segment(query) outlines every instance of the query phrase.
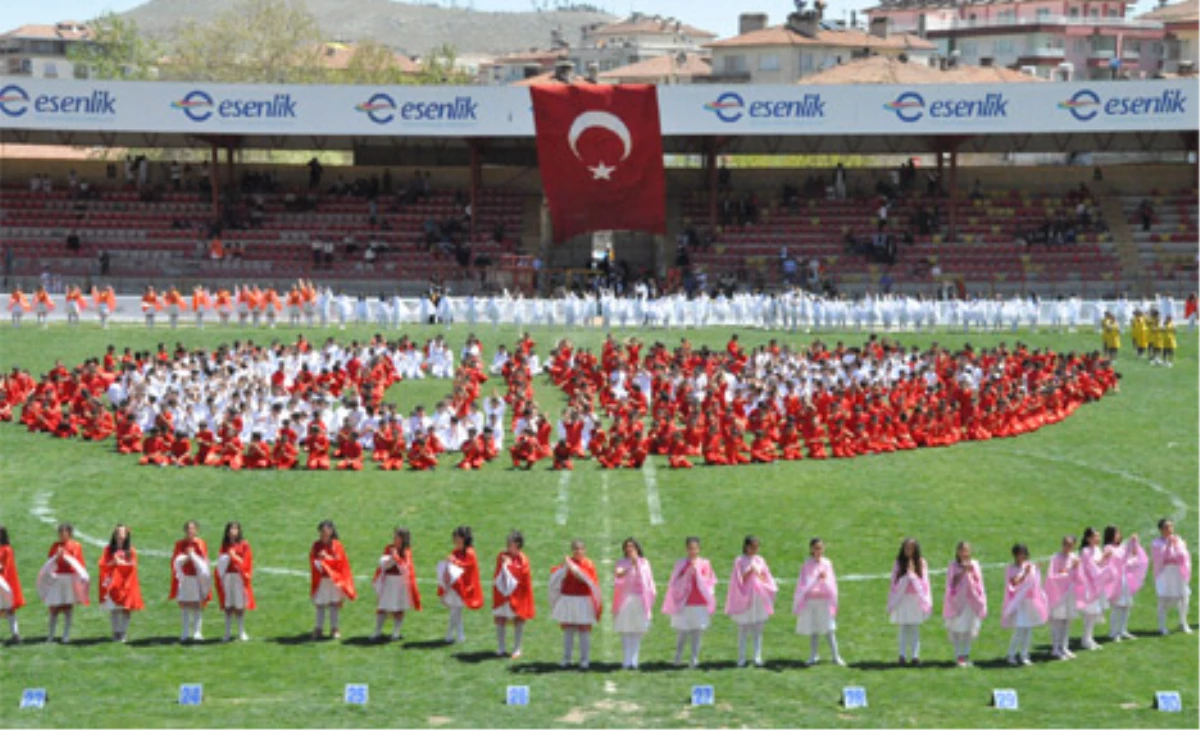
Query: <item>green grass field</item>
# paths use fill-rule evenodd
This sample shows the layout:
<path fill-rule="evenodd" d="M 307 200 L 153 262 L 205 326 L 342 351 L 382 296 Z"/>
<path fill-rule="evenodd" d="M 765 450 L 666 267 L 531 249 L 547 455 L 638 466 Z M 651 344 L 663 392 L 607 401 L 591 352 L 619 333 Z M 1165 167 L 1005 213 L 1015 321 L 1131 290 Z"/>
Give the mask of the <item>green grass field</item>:
<path fill-rule="evenodd" d="M 12 424 L 0 426 L 0 521 L 10 527 L 29 604 L 20 614 L 25 644 L 0 648 L 0 726 L 149 727 L 299 726 L 632 727 L 686 726 L 1198 727 L 1197 635 L 1156 636 L 1152 582 L 1140 593 L 1130 626 L 1143 638 L 1056 663 L 1048 660 L 1048 628 L 1035 633 L 1035 667 L 1009 668 L 1003 661 L 1010 635 L 999 628 L 1002 570 L 985 571 L 992 612 L 974 649 L 975 670 L 955 669 L 950 644 L 937 618 L 923 627 L 923 668 L 896 668 L 896 630 L 885 621 L 886 575 L 901 537 L 918 536 L 932 567 L 945 568 L 957 540 L 970 539 L 983 564 L 1004 563 L 1014 540 L 1026 541 L 1038 558 L 1053 553 L 1062 535 L 1111 522 L 1151 540 L 1157 518 L 1171 514 L 1194 551 L 1197 544 L 1197 361 L 1195 336 L 1184 336 L 1175 369 L 1154 368 L 1125 354 L 1121 390 L 1059 424 L 1019 438 L 848 460 L 671 472 L 660 459 L 655 474 L 662 524 L 652 524 L 645 472 L 603 473 L 590 463 L 579 464 L 567 484 L 547 469 L 516 473 L 497 463 L 476 474 L 443 468 L 431 473 L 230 473 L 209 469 L 168 470 L 143 467 L 104 444 L 59 441 Z M 675 635 L 659 615 L 644 645 L 640 674 L 620 671 L 621 644 L 606 622 L 596 635 L 591 672 L 560 671 L 561 633 L 546 617 L 544 578 L 574 537 L 584 538 L 605 576 L 624 536 L 640 537 L 661 581 L 682 550 L 685 535 L 698 534 L 723 581 L 746 533 L 756 533 L 781 585 L 780 613 L 767 624 L 764 669 L 736 669 L 736 626 L 720 615 L 706 636 L 701 670 L 670 667 Z M 187 518 L 199 519 L 212 546 L 225 520 L 241 519 L 256 554 L 259 610 L 248 617 L 249 644 L 220 645 L 223 620 L 213 607 L 206 612 L 206 645 L 178 646 L 179 612 L 167 602 L 168 560 L 144 556 L 140 572 L 148 609 L 133 618 L 130 646 L 109 644 L 107 615 L 95 606 L 78 611 L 72 645 L 45 645 L 46 617 L 33 591 L 34 576 L 54 535 L 48 520 L 71 520 L 87 537 L 106 537 L 114 522 L 128 522 L 140 550 L 168 550 Z M 358 576 L 368 575 L 393 526 L 411 527 L 426 610 L 405 622 L 406 643 L 370 645 L 374 595 L 365 579 L 359 581 L 361 599 L 343 612 L 343 641 L 307 642 L 313 619 L 305 577 L 262 572 L 264 566 L 304 571 L 316 523 L 335 519 Z M 494 629 L 484 612 L 468 615 L 466 645 L 443 646 L 446 614 L 434 595 L 434 564 L 449 548 L 450 531 L 461 522 L 473 526 L 486 575 L 508 529 L 521 528 L 539 580 L 539 618 L 527 628 L 525 657 L 517 662 L 494 658 Z M 292 340 L 292 331 L 95 329 L 0 329 L 0 367 L 20 364 L 40 374 L 60 358 L 70 366 L 108 345 L 151 348 L 159 342 L 211 345 L 237 338 Z M 796 574 L 813 535 L 823 536 L 842 580 L 838 639 L 850 667 L 803 667 L 808 639 L 795 636 L 790 607 Z M 397 385 L 388 395 L 407 411 L 418 402 L 430 405 L 449 389 L 446 381 L 425 381 Z M 1094 350 L 1100 338 L 1087 334 L 1021 334 L 1030 345 Z M 1150 709 L 1154 690 L 1180 690 L 1185 713 L 1173 716 Z M 988 706 L 992 688 L 1018 689 L 1022 709 L 1003 713 Z M 847 712 L 838 706 L 841 687 L 865 686 L 871 706 Z M 46 687 L 51 699 L 44 711 L 17 709 L 24 687 Z M 962 334 L 899 335 L 903 344 L 961 346 Z M 341 703 L 348 682 L 370 683 L 370 705 L 352 708 Z M 203 707 L 176 705 L 179 684 L 204 683 Z M 488 352 L 516 340 L 516 330 L 480 328 Z M 505 686 L 529 685 L 531 706 L 504 706 Z M 690 708 L 690 687 L 713 684 L 715 706 Z M 686 333 L 693 342 L 723 347 L 730 329 Z M 540 383 L 539 402 L 556 416 L 563 401 L 556 390 Z M 533 331 L 543 354 L 563 332 Z M 642 339 L 677 343 L 678 332 L 642 332 Z M 599 347 L 601 333 L 572 333 L 574 341 Z M 741 332 L 744 346 L 758 344 L 774 333 Z M 970 334 L 976 346 L 1014 337 Z M 374 333 L 365 328 L 337 334 L 344 341 Z M 941 575 L 934 578 L 935 610 L 941 612 Z M 467 332 L 459 327 L 449 336 L 456 352 Z M 862 335 L 844 333 L 823 338 L 858 343 Z M 85 543 L 92 570 L 100 549 Z M 440 330 L 418 328 L 409 333 L 422 338 Z"/>

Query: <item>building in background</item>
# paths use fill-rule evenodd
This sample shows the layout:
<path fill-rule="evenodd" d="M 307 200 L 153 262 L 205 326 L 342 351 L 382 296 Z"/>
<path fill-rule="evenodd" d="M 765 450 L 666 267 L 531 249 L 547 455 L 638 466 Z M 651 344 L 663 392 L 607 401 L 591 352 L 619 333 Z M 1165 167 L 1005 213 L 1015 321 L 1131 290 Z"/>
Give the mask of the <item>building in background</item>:
<path fill-rule="evenodd" d="M 953 0 L 887 0 L 867 12 L 872 24 L 885 22 L 892 32 L 916 33 L 936 43 L 939 53 L 970 65 L 991 65 L 1023 68 L 1043 78 L 1092 79 L 1151 77 L 1163 69 L 1166 30 L 1162 20 L 1127 17 L 1128 5 L 1122 0 L 1003 0 L 985 3 L 966 3 Z"/>
<path fill-rule="evenodd" d="M 1170 73 L 1195 74 L 1200 63 L 1200 44 L 1197 39 L 1200 34 L 1200 0 L 1185 0 L 1174 4 L 1163 4 L 1154 10 L 1139 17 L 1140 20 L 1162 23 L 1165 31 L 1165 51 L 1163 59 L 1163 71 Z"/>
<path fill-rule="evenodd" d="M 0 75 L 31 78 L 77 78 L 74 65 L 68 58 L 69 49 L 75 44 L 91 42 L 92 33 L 85 24 L 68 20 L 49 25 L 24 25 L 0 35 Z M 86 77 L 86 70 L 81 67 L 79 79 Z"/>
<path fill-rule="evenodd" d="M 334 77 L 338 72 L 345 72 L 349 67 L 358 47 L 355 43 L 333 41 L 320 43 L 319 64 L 327 71 L 333 72 Z M 401 53 L 394 53 L 396 68 L 403 74 L 415 75 L 421 72 L 421 65 L 408 56 Z"/>
<path fill-rule="evenodd" d="M 739 35 L 707 44 L 712 56 L 710 81 L 716 83 L 793 83 L 818 72 L 856 59 L 877 55 L 906 58 L 920 61 L 930 58 L 936 50 L 935 44 L 912 33 L 895 33 L 884 23 L 874 24 L 870 31 L 849 27 L 840 21 L 824 20 L 822 6 L 818 4 L 817 9 L 792 13 L 784 24 L 768 27 L 768 15 L 761 13 L 744 13 L 739 18 Z"/>
<path fill-rule="evenodd" d="M 544 50 L 532 49 L 527 52 L 511 53 L 480 63 L 477 75 L 477 82 L 484 85 L 510 85 L 529 79 L 552 73 L 556 64 L 566 59 L 566 53 L 561 50 Z"/>
<path fill-rule="evenodd" d="M 662 57 L 678 58 L 681 54 L 708 55 L 704 46 L 718 37 L 715 33 L 692 26 L 676 19 L 634 13 L 627 18 L 613 23 L 582 27 L 579 44 L 570 47 L 569 58 L 580 69 L 593 69 L 601 73 Z"/>
<path fill-rule="evenodd" d="M 711 75 L 710 59 L 697 53 L 686 53 L 682 51 L 675 55 L 664 55 L 599 73 L 599 80 L 604 83 L 642 83 L 659 85 L 701 83 L 706 82 Z"/>

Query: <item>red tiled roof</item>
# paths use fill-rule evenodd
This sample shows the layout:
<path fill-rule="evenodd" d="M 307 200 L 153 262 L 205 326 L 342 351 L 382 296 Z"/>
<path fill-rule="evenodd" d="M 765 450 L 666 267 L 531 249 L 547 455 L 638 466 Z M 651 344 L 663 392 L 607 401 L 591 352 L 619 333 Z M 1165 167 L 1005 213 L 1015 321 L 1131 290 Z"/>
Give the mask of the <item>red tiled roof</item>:
<path fill-rule="evenodd" d="M 820 30 L 813 36 L 801 34 L 785 24 L 758 30 L 707 44 L 709 48 L 723 48 L 769 46 L 823 46 L 865 48 L 877 50 L 889 49 L 900 50 L 934 50 L 936 45 L 913 34 L 890 34 L 886 39 L 856 29 L 838 30 Z"/>
<path fill-rule="evenodd" d="M 36 24 L 24 25 L 0 35 L 0 38 L 17 38 L 63 40 L 84 40 L 92 37 L 92 32 L 84 24 L 73 21 L 62 21 L 54 25 Z"/>
<path fill-rule="evenodd" d="M 915 61 L 905 62 L 890 56 L 873 56 L 838 65 L 812 75 L 803 77 L 798 83 L 806 85 L 813 84 L 921 84 L 944 83 L 954 84 L 965 83 L 1015 83 L 1044 81 L 1044 79 L 1002 67 L 986 67 L 958 65 L 954 68 L 943 70 L 931 66 L 927 63 Z"/>
<path fill-rule="evenodd" d="M 669 55 L 655 57 L 600 73 L 599 79 L 645 80 L 649 81 L 674 75 L 693 78 L 710 76 L 712 72 L 709 60 L 697 54 L 688 53 L 683 64 L 676 64 L 673 57 Z"/>

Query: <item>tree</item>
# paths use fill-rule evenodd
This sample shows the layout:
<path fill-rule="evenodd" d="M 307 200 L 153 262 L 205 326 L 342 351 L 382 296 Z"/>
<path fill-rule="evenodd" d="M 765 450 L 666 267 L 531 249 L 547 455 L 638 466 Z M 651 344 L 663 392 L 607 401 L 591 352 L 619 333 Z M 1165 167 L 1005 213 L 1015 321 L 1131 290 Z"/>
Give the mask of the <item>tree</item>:
<path fill-rule="evenodd" d="M 109 11 L 87 23 L 93 37 L 89 42 L 72 44 L 68 52 L 68 57 L 76 67 L 86 67 L 88 78 L 105 79 L 145 80 L 157 77 L 157 66 L 162 53 L 161 48 L 153 41 L 141 35 L 135 21 L 123 18 Z"/>
<path fill-rule="evenodd" d="M 400 67 L 396 54 L 393 50 L 375 40 L 366 40 L 357 44 L 348 64 L 344 72 L 331 74 L 330 81 L 354 84 L 376 85 L 414 83 Z"/>
<path fill-rule="evenodd" d="M 204 27 L 191 22 L 181 30 L 169 71 L 171 77 L 195 81 L 251 83 L 309 83 L 322 80 L 324 75 L 320 60 L 322 33 L 315 19 L 302 4 L 284 0 L 241 0 Z"/>
<path fill-rule="evenodd" d="M 447 42 L 433 49 L 422 61 L 422 70 L 414 82 L 425 84 L 462 85 L 473 83 L 470 75 L 456 65 L 457 57 L 456 50 Z"/>

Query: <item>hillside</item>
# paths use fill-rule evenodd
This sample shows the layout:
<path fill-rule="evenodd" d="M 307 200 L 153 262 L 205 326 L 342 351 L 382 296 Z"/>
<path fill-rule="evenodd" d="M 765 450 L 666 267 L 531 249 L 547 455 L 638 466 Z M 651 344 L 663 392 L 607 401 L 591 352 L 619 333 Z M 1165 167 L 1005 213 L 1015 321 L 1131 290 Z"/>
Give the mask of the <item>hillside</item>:
<path fill-rule="evenodd" d="M 408 53 L 420 54 L 442 43 L 451 43 L 460 54 L 493 54 L 547 47 L 553 29 L 560 29 L 568 40 L 578 39 L 580 27 L 590 23 L 612 21 L 612 16 L 602 13 L 574 11 L 522 12 L 484 12 L 465 9 L 377 0 L 303 0 L 328 38 L 344 41 L 373 39 Z M 203 23 L 219 14 L 232 4 L 232 0 L 210 0 L 206 2 L 191 0 L 152 0 L 123 14 L 136 21 L 141 29 L 153 37 L 169 44 L 176 28 L 188 21 Z"/>

